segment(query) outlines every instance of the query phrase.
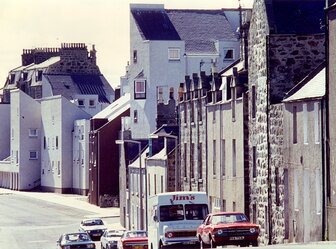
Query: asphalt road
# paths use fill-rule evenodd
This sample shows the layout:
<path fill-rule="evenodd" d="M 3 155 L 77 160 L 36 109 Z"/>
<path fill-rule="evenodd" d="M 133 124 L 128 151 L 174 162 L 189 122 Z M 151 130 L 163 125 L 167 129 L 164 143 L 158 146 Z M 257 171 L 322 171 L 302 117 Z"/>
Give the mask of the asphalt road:
<path fill-rule="evenodd" d="M 14 194 L 2 194 L 0 197 L 0 249 L 56 249 L 56 243 L 61 233 L 78 231 L 80 221 L 87 216 L 91 216 L 95 214 L 81 210 L 32 198 L 25 196 Z M 119 218 L 104 219 L 109 223 L 118 222 Z M 100 248 L 100 244 L 98 240 L 96 243 L 98 249 Z"/>

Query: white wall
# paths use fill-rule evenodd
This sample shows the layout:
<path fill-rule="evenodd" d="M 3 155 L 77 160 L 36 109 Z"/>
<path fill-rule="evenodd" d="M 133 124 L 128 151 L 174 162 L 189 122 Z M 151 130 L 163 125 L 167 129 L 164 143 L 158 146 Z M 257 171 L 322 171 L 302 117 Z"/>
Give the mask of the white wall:
<path fill-rule="evenodd" d="M 39 185 L 40 181 L 41 163 L 40 151 L 41 145 L 41 111 L 40 103 L 35 100 L 20 90 L 12 90 L 11 95 L 11 160 L 12 172 L 19 172 L 19 182 L 18 189 L 22 190 L 34 188 Z M 37 136 L 29 136 L 29 129 L 37 129 Z M 31 150 L 37 152 L 37 159 L 30 159 L 30 154 Z"/>
<path fill-rule="evenodd" d="M 0 114 L 1 118 L 0 127 L 0 160 L 2 160 L 10 156 L 10 104 L 0 104 Z"/>
<path fill-rule="evenodd" d="M 73 177 L 72 174 L 73 146 L 72 137 L 72 132 L 74 128 L 74 121 L 80 119 L 89 119 L 91 116 L 63 97 L 59 96 L 52 97 L 43 99 L 41 103 L 41 107 L 43 130 L 43 136 L 46 136 L 47 145 L 45 150 L 42 143 L 42 169 L 45 169 L 41 179 L 41 186 L 47 187 L 53 189 L 71 189 Z M 56 137 L 58 140 L 58 148 L 56 145 Z"/>
<path fill-rule="evenodd" d="M 73 141 L 73 188 L 80 190 L 89 190 L 89 140 L 90 124 L 90 120 L 83 119 L 81 120 L 76 120 L 74 124 Z"/>

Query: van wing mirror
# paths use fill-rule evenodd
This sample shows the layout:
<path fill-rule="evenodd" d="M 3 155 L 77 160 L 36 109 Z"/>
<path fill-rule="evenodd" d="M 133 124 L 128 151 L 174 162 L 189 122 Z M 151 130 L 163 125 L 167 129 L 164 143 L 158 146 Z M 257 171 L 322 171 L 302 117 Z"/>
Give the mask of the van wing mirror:
<path fill-rule="evenodd" d="M 156 222 L 158 222 L 158 218 L 155 214 L 155 216 L 153 216 L 153 220 Z"/>

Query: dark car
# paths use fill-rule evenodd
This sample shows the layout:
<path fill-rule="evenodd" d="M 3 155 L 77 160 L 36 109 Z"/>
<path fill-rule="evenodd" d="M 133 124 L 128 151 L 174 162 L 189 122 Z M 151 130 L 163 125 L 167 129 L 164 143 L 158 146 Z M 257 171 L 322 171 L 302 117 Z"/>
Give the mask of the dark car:
<path fill-rule="evenodd" d="M 236 212 L 220 212 L 216 213 L 212 213 L 207 216 L 201 225 L 197 228 L 197 235 L 200 242 L 202 248 L 205 246 L 211 246 L 211 248 L 215 248 L 216 246 L 231 245 L 249 246 L 250 245 L 254 246 L 258 246 L 258 238 L 260 230 L 258 225 L 249 222 L 245 214 Z"/>
<path fill-rule="evenodd" d="M 90 236 L 92 240 L 97 239 L 99 240 L 107 228 L 102 219 L 98 218 L 93 218 L 91 219 L 85 219 L 81 221 L 79 231 L 83 232 L 87 232 Z"/>
<path fill-rule="evenodd" d="M 78 249 L 91 248 L 96 248 L 95 245 L 95 244 L 91 239 L 89 235 L 85 232 L 79 232 L 75 233 L 70 233 L 62 234 L 57 242 L 57 248 L 66 249 L 71 249 L 75 248 Z"/>
<path fill-rule="evenodd" d="M 101 245 L 101 249 L 114 249 L 118 247 L 118 242 L 122 236 L 125 231 L 126 230 L 107 229 L 101 237 L 100 239 Z"/>

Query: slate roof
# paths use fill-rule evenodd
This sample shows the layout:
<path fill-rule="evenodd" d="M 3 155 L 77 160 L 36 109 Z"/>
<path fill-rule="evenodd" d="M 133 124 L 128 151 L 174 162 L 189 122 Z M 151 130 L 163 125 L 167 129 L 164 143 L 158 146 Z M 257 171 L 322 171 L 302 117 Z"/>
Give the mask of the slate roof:
<path fill-rule="evenodd" d="M 104 109 L 98 113 L 94 116 L 93 115 L 93 119 L 108 119 L 108 121 L 114 120 L 116 118 L 129 109 L 130 109 L 130 95 L 131 94 L 127 93 L 126 94 L 122 96 L 118 99 L 112 103 Z"/>
<path fill-rule="evenodd" d="M 193 53 L 218 53 L 215 47 L 214 42 L 216 40 L 229 40 L 236 41 L 237 37 L 225 15 L 223 10 L 175 10 L 166 10 L 167 14 L 182 40 L 184 40 L 186 44 L 186 52 Z"/>
<path fill-rule="evenodd" d="M 273 0 L 266 2 L 266 7 L 268 19 L 270 27 L 270 33 L 277 34 L 307 34 L 320 33 L 325 32 L 323 26 L 325 17 L 324 16 L 325 0 Z"/>
<path fill-rule="evenodd" d="M 181 40 L 179 35 L 175 29 L 168 16 L 164 9 L 142 9 L 132 8 L 131 11 L 143 39 L 148 40 Z"/>
<path fill-rule="evenodd" d="M 56 74 L 58 75 L 48 74 L 44 74 L 50 83 L 52 87 L 53 95 L 61 95 L 70 100 L 74 98 L 72 97 L 77 94 L 84 94 L 89 95 L 94 94 L 98 95 L 99 102 L 110 103 L 106 96 L 107 94 L 105 90 L 105 86 L 102 75 L 64 75 Z"/>
<path fill-rule="evenodd" d="M 312 99 L 321 98 L 325 96 L 326 92 L 326 84 L 325 86 L 326 78 L 326 74 L 325 63 L 323 63 L 308 75 L 300 82 L 287 93 L 288 97 L 283 100 L 283 102 L 290 102 L 308 99 Z"/>

